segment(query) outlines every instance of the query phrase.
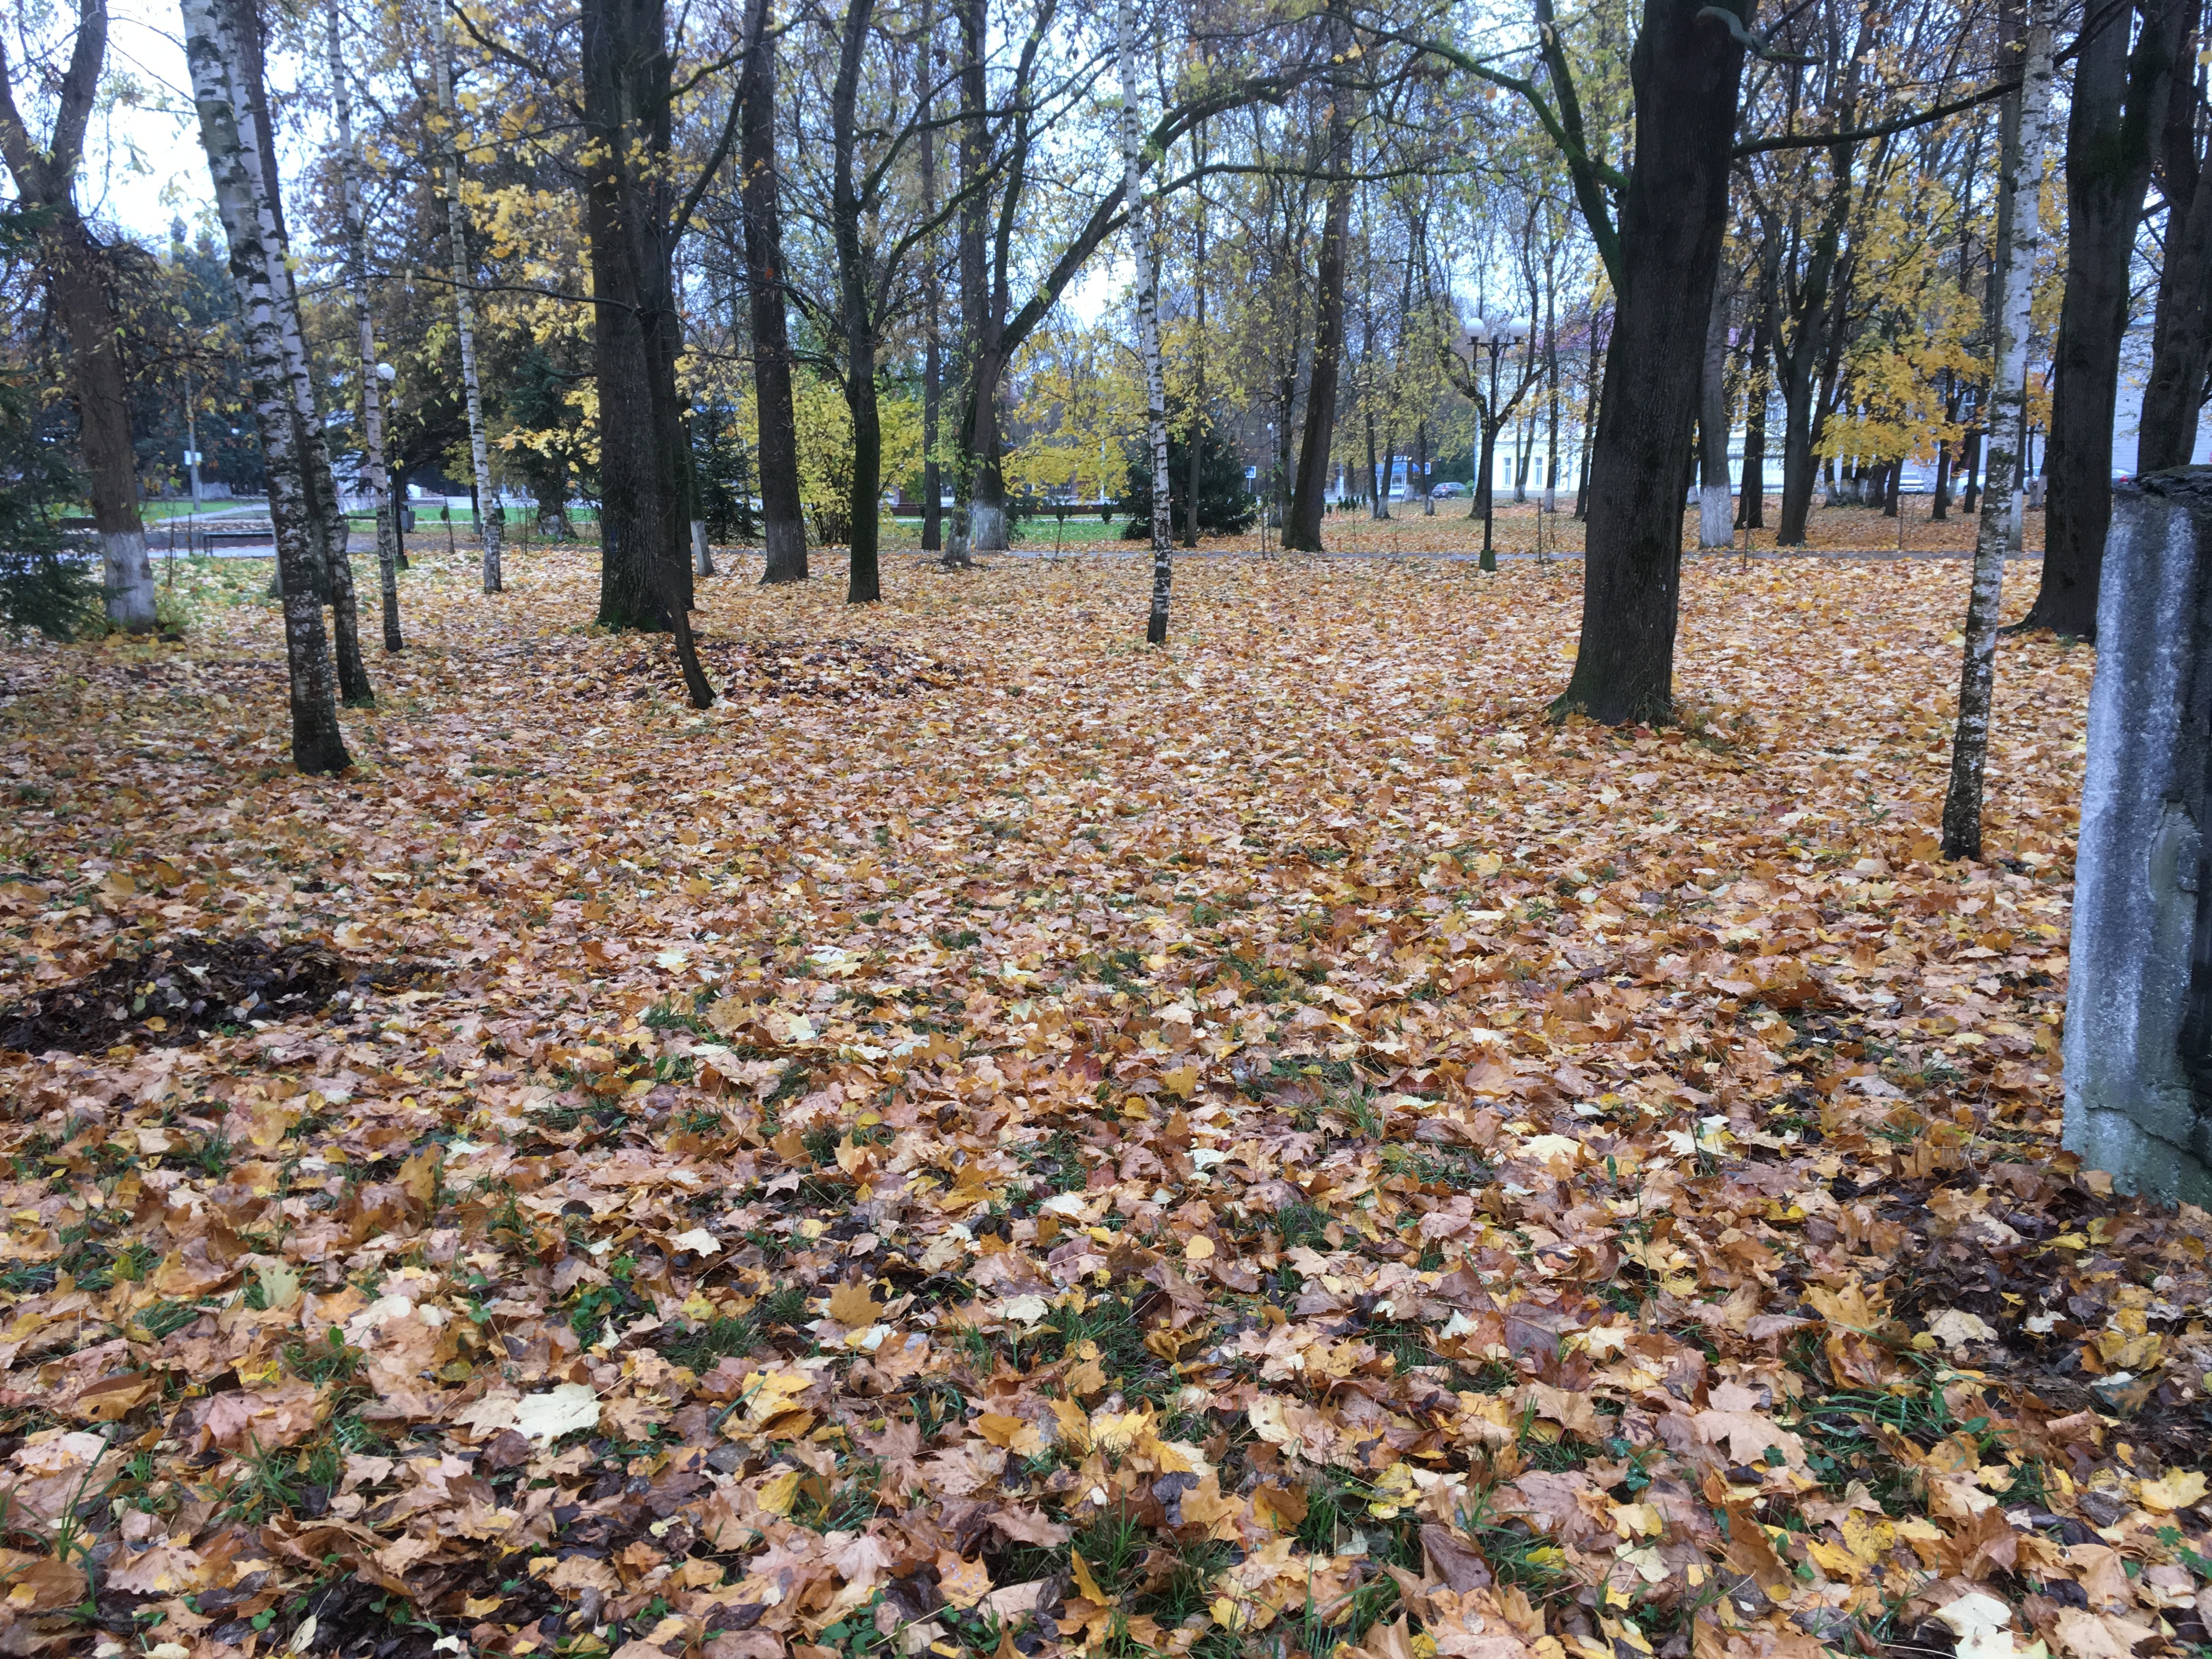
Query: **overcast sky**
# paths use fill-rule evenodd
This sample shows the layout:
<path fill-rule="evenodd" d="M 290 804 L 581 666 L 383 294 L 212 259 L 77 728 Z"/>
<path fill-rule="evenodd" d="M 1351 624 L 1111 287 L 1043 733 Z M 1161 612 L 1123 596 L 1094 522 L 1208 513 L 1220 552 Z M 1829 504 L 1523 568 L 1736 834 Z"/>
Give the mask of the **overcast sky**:
<path fill-rule="evenodd" d="M 78 199 L 87 213 L 157 243 L 165 239 L 172 216 L 181 215 L 191 228 L 213 206 L 208 173 L 194 125 L 177 6 L 157 0 L 111 0 L 107 72 L 109 91 L 125 95 L 108 104 L 91 131 Z"/>

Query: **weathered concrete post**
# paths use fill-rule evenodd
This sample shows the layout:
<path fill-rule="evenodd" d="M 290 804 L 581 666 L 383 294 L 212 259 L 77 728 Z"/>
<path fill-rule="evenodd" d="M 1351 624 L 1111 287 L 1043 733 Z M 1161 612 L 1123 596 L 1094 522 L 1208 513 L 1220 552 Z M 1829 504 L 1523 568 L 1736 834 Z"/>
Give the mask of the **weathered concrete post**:
<path fill-rule="evenodd" d="M 2089 705 L 2064 1045 L 2065 1145 L 2130 1193 L 2212 1206 L 2212 872 L 2207 870 L 2208 761 L 2212 761 L 2212 467 L 2187 467 L 2148 476 L 2115 489 L 2113 519 L 2100 578 L 2097 668 Z"/>

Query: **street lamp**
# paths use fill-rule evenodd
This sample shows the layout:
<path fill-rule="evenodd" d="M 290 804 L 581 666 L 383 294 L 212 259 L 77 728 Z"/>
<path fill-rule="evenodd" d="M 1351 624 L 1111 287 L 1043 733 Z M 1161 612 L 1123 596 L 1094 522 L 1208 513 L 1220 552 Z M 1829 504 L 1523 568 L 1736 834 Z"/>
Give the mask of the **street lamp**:
<path fill-rule="evenodd" d="M 1491 319 L 1479 317 L 1465 334 L 1465 352 L 1472 372 L 1480 374 L 1483 352 L 1487 349 L 1489 370 L 1488 398 L 1483 410 L 1484 427 L 1480 463 L 1483 474 L 1478 483 L 1483 508 L 1484 536 L 1480 569 L 1494 573 L 1498 568 L 1493 545 L 1494 488 L 1492 479 L 1498 367 L 1501 356 L 1509 349 L 1524 343 L 1529 336 L 1530 324 L 1520 318 Z"/>
<path fill-rule="evenodd" d="M 1274 497 L 1279 483 L 1279 471 L 1274 422 L 1269 421 L 1264 424 L 1267 437 L 1267 490 L 1260 495 L 1260 526 L 1259 550 L 1264 553 L 1269 550 L 1267 537 L 1270 507 L 1274 504 Z"/>

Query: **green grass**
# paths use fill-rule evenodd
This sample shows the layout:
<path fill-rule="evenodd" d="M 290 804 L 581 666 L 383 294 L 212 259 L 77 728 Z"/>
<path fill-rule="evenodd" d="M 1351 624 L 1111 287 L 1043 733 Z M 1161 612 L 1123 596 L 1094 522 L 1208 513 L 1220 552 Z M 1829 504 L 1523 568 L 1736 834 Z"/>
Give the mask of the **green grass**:
<path fill-rule="evenodd" d="M 1283 1249 L 1288 1250 L 1304 1246 L 1324 1251 L 1331 1248 L 1326 1235 L 1331 1219 L 1325 1212 L 1309 1203 L 1300 1201 L 1286 1206 L 1272 1218 L 1273 1225 L 1280 1236 Z"/>
<path fill-rule="evenodd" d="M 1137 1320 L 1135 1304 L 1117 1295 L 1091 1297 L 1080 1313 L 1065 1306 L 1056 1309 L 1023 1343 L 1024 1362 L 1049 1364 L 1057 1361 L 1087 1340 L 1097 1344 L 1100 1367 L 1112 1384 L 1131 1399 L 1164 1400 L 1171 1380 L 1163 1364 L 1144 1346 L 1145 1332 Z"/>
<path fill-rule="evenodd" d="M 758 1350 L 773 1330 L 794 1328 L 805 1313 L 808 1296 L 802 1287 L 787 1285 L 770 1292 L 744 1316 L 721 1316 L 705 1323 L 691 1325 L 659 1341 L 659 1352 L 670 1363 L 703 1375 L 723 1357 L 743 1357 Z"/>
<path fill-rule="evenodd" d="M 1877 1431 L 1886 1429 L 1925 1449 L 1956 1434 L 1972 1439 L 1982 1461 L 1996 1462 L 2004 1455 L 2005 1441 L 1985 1414 L 1960 1419 L 1952 1410 L 1931 1369 L 1923 1363 L 1918 1385 L 1899 1392 L 1841 1389 L 1808 1404 L 1790 1426 L 1805 1437 L 1808 1468 L 1823 1484 L 1839 1490 L 1854 1479 L 1863 1480 L 1887 1514 L 1917 1513 L 1916 1474 L 1892 1453 Z M 2044 1481 L 2042 1467 L 2031 1460 L 2020 1467 L 2008 1502 L 2033 1501 Z"/>
<path fill-rule="evenodd" d="M 318 1386 L 329 1382 L 348 1382 L 356 1376 L 365 1358 L 362 1351 L 347 1344 L 341 1328 L 331 1325 L 321 1342 L 289 1344 L 283 1350 L 284 1363 L 296 1376 Z"/>

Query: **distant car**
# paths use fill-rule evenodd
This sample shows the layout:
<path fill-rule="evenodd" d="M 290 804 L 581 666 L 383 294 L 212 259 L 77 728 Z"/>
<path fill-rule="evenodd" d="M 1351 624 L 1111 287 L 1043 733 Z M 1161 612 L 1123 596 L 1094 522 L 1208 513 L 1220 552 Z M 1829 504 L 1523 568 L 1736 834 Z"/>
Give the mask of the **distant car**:
<path fill-rule="evenodd" d="M 1434 485 L 1430 493 L 1431 498 L 1439 500 L 1466 496 L 1468 493 L 1468 487 L 1462 483 L 1453 482 L 1443 482 Z"/>

